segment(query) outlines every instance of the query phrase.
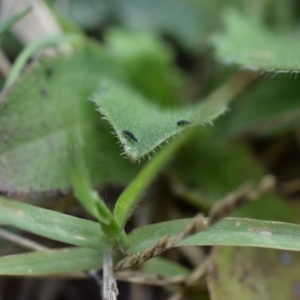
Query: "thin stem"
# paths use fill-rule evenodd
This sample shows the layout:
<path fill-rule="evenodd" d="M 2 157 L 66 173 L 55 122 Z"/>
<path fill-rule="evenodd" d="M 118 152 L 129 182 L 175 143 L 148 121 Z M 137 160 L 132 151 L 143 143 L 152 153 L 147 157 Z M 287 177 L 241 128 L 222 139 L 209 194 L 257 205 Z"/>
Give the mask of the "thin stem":
<path fill-rule="evenodd" d="M 256 81 L 259 77 L 259 73 L 255 73 L 247 71 L 239 71 L 233 75 L 223 84 L 208 96 L 207 101 L 215 102 L 218 103 L 222 102 L 222 103 L 226 104 L 232 101 L 245 90 Z"/>
<path fill-rule="evenodd" d="M 27 249 L 39 251 L 47 250 L 50 249 L 46 247 L 28 239 L 12 233 L 1 228 L 0 229 L 0 237 L 1 237 L 14 243 L 15 244 L 16 244 Z"/>
<path fill-rule="evenodd" d="M 30 57 L 41 48 L 47 47 L 60 44 L 63 43 L 75 43 L 80 41 L 81 37 L 77 35 L 70 35 L 62 34 L 64 35 L 46 36 L 44 37 L 31 44 L 22 51 L 18 57 L 13 65 L 5 83 L 4 86 L 6 88 L 10 85 L 17 79 Z"/>

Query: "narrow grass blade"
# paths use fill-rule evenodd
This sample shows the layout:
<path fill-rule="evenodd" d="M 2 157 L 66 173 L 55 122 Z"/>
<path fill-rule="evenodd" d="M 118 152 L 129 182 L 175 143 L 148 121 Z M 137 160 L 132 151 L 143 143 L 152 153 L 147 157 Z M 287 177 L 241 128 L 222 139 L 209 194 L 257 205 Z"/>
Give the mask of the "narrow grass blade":
<path fill-rule="evenodd" d="M 72 272 L 83 271 L 100 268 L 102 267 L 102 262 L 103 252 L 84 248 L 66 248 L 64 249 L 59 249 L 40 251 L 31 252 L 23 254 L 19 254 L 0 257 L 0 275 L 9 275 L 28 276 L 47 275 Z"/>
<path fill-rule="evenodd" d="M 241 246 L 247 246 L 267 248 L 280 249 L 300 251 L 300 225 L 288 223 L 277 222 L 238 218 L 227 218 L 204 231 L 195 234 L 185 239 L 175 246 L 203 246 L 208 245 Z M 174 237 L 183 230 L 188 225 L 191 220 L 181 220 L 159 223 L 134 230 L 130 236 L 131 246 L 128 251 L 130 254 L 134 254 L 152 246 L 165 236 Z"/>
<path fill-rule="evenodd" d="M 124 250 L 128 245 L 127 237 L 124 231 L 123 232 L 111 211 L 95 190 L 93 190 L 90 178 L 83 155 L 80 141 L 82 138 L 79 129 L 77 133 L 73 127 L 73 131 L 71 128 L 69 133 L 70 145 L 70 156 L 72 161 L 71 170 L 71 178 L 73 191 L 78 200 L 86 210 L 98 220 L 104 235 L 109 244 L 116 248 L 120 241 Z M 121 237 L 119 236 L 122 231 Z"/>
<path fill-rule="evenodd" d="M 10 200 L 0 197 L 0 224 L 8 225 L 51 239 L 74 245 L 100 250 L 108 248 L 100 228 L 99 224 L 86 220 L 81 219 L 56 212 L 16 201 Z"/>

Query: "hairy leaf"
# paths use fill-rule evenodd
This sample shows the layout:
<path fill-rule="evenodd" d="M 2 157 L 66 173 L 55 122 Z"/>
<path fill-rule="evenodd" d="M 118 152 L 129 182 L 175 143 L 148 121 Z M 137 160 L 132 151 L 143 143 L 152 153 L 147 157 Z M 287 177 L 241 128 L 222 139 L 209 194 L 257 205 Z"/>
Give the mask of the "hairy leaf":
<path fill-rule="evenodd" d="M 225 111 L 226 107 L 227 95 L 219 98 L 214 98 L 201 102 L 197 105 L 184 107 L 175 109 L 163 109 L 146 100 L 142 95 L 120 82 L 115 82 L 108 79 L 101 87 L 99 91 L 93 98 L 100 111 L 113 127 L 124 149 L 127 156 L 133 161 L 139 160 L 146 155 L 148 155 L 152 152 L 159 146 L 175 135 L 194 125 L 209 123 Z"/>
<path fill-rule="evenodd" d="M 228 64 L 233 63 L 237 64 L 242 67 L 252 70 L 277 71 L 300 71 L 300 61 L 298 51 L 300 45 L 298 33 L 284 34 L 279 32 L 275 33 L 266 28 L 256 19 L 252 16 L 242 14 L 234 10 L 226 10 L 224 15 L 225 19 L 225 32 L 216 35 L 212 37 L 212 42 L 215 47 L 217 58 L 221 61 Z"/>
<path fill-rule="evenodd" d="M 72 162 L 69 158 L 69 140 L 68 135 L 70 126 L 80 127 L 82 135 L 83 151 L 89 172 L 94 184 L 97 184 L 114 180 L 121 183 L 129 180 L 136 169 L 119 156 L 119 150 L 116 146 L 116 140 L 111 134 L 106 122 L 101 121 L 99 115 L 95 110 L 94 105 L 88 100 L 100 84 L 102 75 L 119 76 L 117 71 L 109 56 L 97 44 L 88 44 L 70 54 L 40 61 L 33 66 L 16 84 L 1 94 L 0 103 L 0 190 L 19 192 L 62 190 L 70 188 L 70 166 Z"/>

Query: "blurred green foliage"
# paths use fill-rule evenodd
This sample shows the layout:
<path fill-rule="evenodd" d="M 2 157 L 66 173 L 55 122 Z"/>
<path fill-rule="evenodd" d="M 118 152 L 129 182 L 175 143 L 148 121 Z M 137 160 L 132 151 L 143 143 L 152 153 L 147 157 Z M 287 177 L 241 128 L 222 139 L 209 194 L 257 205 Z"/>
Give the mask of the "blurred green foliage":
<path fill-rule="evenodd" d="M 64 241 L 79 248 L 19 255 L 9 259 L 0 258 L 0 274 L 8 274 L 11 261 L 17 262 L 10 274 L 24 275 L 86 270 L 91 268 L 96 257 L 96 267 L 101 267 L 103 250 L 119 246 L 118 242 L 105 239 L 113 230 L 110 220 L 121 230 L 144 194 L 154 209 L 144 212 L 146 226 L 134 230 L 129 236 L 128 253 L 133 254 L 152 246 L 166 235 L 174 236 L 180 233 L 190 221 L 180 220 L 149 225 L 153 221 L 167 221 L 166 218 L 182 218 L 202 212 L 206 214 L 228 194 L 247 182 L 257 183 L 266 174 L 273 173 L 278 179 L 278 188 L 258 200 L 236 210 L 232 215 L 239 219 L 228 219 L 183 241 L 179 245 L 209 245 L 215 247 L 209 259 L 212 268 L 208 269 L 209 293 L 216 299 L 244 297 L 248 299 L 262 298 L 283 299 L 294 293 L 300 280 L 295 268 L 288 270 L 285 265 L 287 256 L 298 265 L 298 255 L 274 250 L 223 248 L 215 245 L 233 245 L 299 250 L 298 227 L 295 223 L 299 220 L 299 135 L 300 97 L 298 73 L 300 69 L 299 48 L 299 4 L 294 1 L 182 0 L 88 0 L 50 1 L 46 1 L 66 33 L 77 34 L 82 42 L 72 46 L 68 53 L 57 52 L 56 56 L 42 58 L 32 63 L 11 87 L 0 94 L 0 191 L 12 193 L 23 193 L 30 199 L 37 193 L 67 191 L 72 187 L 83 205 L 94 217 L 97 204 L 110 218 L 101 215 L 102 228 L 97 224 L 1 198 L 0 224 L 5 224 L 58 241 Z M 189 276 L 189 269 L 161 258 L 149 262 L 141 269 L 147 274 L 155 274 Z M 107 194 L 109 185 L 114 189 L 120 186 L 125 189 L 121 197 L 117 193 L 114 213 L 108 210 L 108 200 L 98 197 L 95 187 Z M 12 61 L 21 48 L 5 33 L 2 40 L 4 52 Z M 179 145 L 173 143 L 156 154 L 153 153 L 173 136 Z M 81 158 L 76 181 L 72 176 L 77 157 Z M 198 294 L 208 293 L 204 281 L 197 286 Z M 0 34 L 12 26 L 10 21 L 0 24 Z M 150 154 L 150 163 L 131 164 Z M 178 285 L 176 290 L 191 295 L 196 293 L 188 286 L 184 292 Z M 133 215 L 131 226 L 142 223 L 138 215 Z M 65 262 L 55 269 L 61 259 Z M 153 183 L 159 172 L 162 176 Z M 123 151 L 127 158 L 119 156 Z M 150 186 L 152 193 L 146 193 Z"/>

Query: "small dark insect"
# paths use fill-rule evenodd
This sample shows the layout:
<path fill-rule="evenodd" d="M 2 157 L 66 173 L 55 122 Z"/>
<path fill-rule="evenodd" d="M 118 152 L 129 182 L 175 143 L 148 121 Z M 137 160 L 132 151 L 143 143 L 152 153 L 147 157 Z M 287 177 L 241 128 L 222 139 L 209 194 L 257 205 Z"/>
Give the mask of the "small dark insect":
<path fill-rule="evenodd" d="M 179 126 L 183 126 L 191 124 L 192 123 L 186 120 L 180 120 L 176 123 L 178 127 Z"/>
<path fill-rule="evenodd" d="M 135 136 L 131 131 L 127 130 L 123 130 L 122 133 L 132 141 L 137 142 L 138 142 L 137 138 Z"/>
<path fill-rule="evenodd" d="M 46 69 L 45 72 L 46 77 L 49 79 L 52 77 L 53 73 L 53 69 L 49 67 L 49 68 Z"/>
<path fill-rule="evenodd" d="M 44 88 L 41 88 L 40 91 L 40 95 L 43 97 L 47 97 L 48 93 L 47 92 Z"/>

